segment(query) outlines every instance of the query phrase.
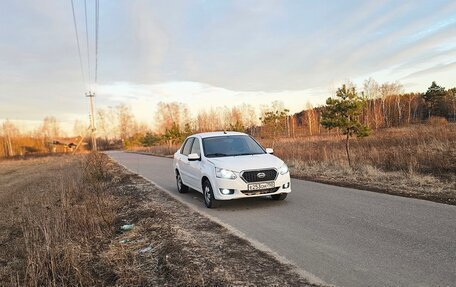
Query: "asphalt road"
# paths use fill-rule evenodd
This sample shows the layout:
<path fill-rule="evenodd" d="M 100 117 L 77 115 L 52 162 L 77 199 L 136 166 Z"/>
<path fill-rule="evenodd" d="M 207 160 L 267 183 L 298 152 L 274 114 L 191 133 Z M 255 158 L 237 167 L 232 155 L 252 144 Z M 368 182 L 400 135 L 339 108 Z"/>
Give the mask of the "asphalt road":
<path fill-rule="evenodd" d="M 195 191 L 184 194 L 178 194 L 173 176 L 171 159 L 123 152 L 110 152 L 109 155 L 118 162 L 192 204 L 198 209 L 211 215 L 240 231 L 249 237 L 260 242 L 306 271 L 312 273 L 326 282 L 340 286 L 456 286 L 456 207 L 437 203 L 382 194 L 292 179 L 292 192 L 284 202 L 275 202 L 267 198 L 246 199 L 226 202 L 219 208 L 209 210 L 204 207 L 202 195 Z"/>

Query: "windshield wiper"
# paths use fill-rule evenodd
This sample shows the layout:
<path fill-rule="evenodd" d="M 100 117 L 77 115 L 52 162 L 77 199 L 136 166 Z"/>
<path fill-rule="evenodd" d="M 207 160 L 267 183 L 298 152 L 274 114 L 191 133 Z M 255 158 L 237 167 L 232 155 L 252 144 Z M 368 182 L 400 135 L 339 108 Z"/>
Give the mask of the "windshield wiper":
<path fill-rule="evenodd" d="M 241 154 L 236 154 L 231 156 L 236 156 L 251 155 L 256 155 L 261 153 L 239 153 Z"/>
<path fill-rule="evenodd" d="M 224 157 L 229 155 L 222 153 L 210 153 L 212 154 L 207 154 L 206 157 Z"/>

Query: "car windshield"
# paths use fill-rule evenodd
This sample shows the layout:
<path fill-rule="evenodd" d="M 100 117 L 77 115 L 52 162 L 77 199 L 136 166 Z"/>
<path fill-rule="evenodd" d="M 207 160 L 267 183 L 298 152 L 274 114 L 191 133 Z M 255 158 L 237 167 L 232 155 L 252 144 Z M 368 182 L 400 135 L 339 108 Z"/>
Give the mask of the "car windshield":
<path fill-rule="evenodd" d="M 264 154 L 265 152 L 261 146 L 254 140 L 250 136 L 238 135 L 232 135 L 228 136 L 224 136 L 204 138 L 203 141 L 204 155 L 208 157 L 240 156 L 245 155 Z"/>

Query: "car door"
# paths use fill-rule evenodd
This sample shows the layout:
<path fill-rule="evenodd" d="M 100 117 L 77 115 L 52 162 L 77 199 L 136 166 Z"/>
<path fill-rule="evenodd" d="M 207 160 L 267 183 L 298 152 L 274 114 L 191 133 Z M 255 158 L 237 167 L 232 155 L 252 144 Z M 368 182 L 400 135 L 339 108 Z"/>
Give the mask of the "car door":
<path fill-rule="evenodd" d="M 190 154 L 192 146 L 194 139 L 193 137 L 187 139 L 182 148 L 180 157 L 179 158 L 179 170 L 182 180 L 185 185 L 191 186 L 191 179 L 189 174 L 190 170 L 189 166 L 188 155 Z"/>
<path fill-rule="evenodd" d="M 201 181 L 202 175 L 201 168 L 201 160 L 196 160 L 198 161 L 189 161 L 188 168 L 189 184 L 192 188 L 197 190 L 200 191 L 201 189 Z M 194 154 L 193 153 L 197 154 L 201 157 L 201 144 L 200 139 L 196 138 L 195 138 L 193 142 L 190 154 Z"/>

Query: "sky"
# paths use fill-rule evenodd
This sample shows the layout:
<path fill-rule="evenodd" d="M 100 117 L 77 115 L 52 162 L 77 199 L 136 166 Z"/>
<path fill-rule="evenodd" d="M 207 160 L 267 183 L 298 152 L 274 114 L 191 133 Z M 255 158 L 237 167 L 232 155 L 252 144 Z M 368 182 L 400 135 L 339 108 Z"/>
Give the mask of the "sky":
<path fill-rule="evenodd" d="M 100 0 L 98 55 L 98 82 L 94 84 L 95 50 L 95 0 L 87 0 L 88 32 L 86 37 L 84 6 L 84 0 L 73 0 L 83 65 L 81 72 L 73 20 L 71 0 L 10 1 L 0 0 L 0 119 L 16 120 L 21 127 L 34 126 L 47 116 L 55 116 L 69 132 L 76 119 L 88 120 L 88 102 L 84 94 L 88 89 L 96 91 L 96 107 L 114 106 L 123 103 L 130 106 L 138 119 L 152 126 L 157 102 L 179 101 L 188 104 L 193 113 L 212 107 L 245 103 L 258 107 L 276 100 L 282 101 L 293 113 L 305 108 L 306 104 L 321 105 L 341 83 L 350 80 L 361 87 L 364 80 L 371 77 L 380 82 L 400 81 L 406 92 L 424 92 L 433 80 L 445 87 L 456 87 L 456 0 L 404 1 L 284 1 L 250 0 L 228 1 L 217 0 L 147 1 L 134 0 L 128 1 Z"/>

